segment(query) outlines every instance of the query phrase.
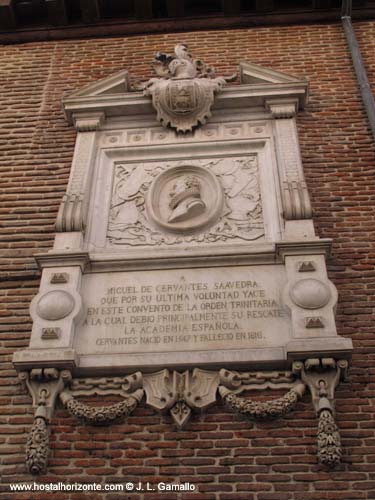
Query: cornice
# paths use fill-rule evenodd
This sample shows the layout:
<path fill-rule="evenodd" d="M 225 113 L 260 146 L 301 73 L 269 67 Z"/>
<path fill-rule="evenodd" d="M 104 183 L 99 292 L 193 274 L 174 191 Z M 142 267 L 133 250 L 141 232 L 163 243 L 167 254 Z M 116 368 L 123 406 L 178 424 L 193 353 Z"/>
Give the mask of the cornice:
<path fill-rule="evenodd" d="M 294 99 L 299 109 L 303 109 L 308 100 L 308 81 L 296 81 L 294 82 L 249 84 L 225 87 L 217 97 L 212 110 L 248 108 L 259 106 L 266 107 L 266 101 L 277 100 L 281 103 L 283 99 Z M 151 98 L 142 96 L 142 92 L 131 92 L 122 94 L 87 96 L 74 96 L 65 98 L 62 102 L 66 118 L 70 124 L 79 123 L 81 117 L 87 120 L 91 114 L 95 117 L 99 113 L 104 113 L 105 117 L 147 115 L 154 113 Z"/>

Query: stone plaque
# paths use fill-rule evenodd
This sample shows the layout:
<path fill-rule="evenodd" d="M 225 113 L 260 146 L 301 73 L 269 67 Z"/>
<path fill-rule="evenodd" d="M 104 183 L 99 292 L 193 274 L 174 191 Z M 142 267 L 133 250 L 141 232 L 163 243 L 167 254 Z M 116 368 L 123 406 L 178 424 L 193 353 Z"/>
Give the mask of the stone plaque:
<path fill-rule="evenodd" d="M 299 151 L 295 115 L 307 98 L 307 82 L 288 77 L 247 65 L 258 83 L 228 87 L 218 94 L 209 124 L 197 117 L 188 125 L 173 121 L 173 131 L 167 128 L 170 118 L 160 126 L 150 99 L 136 92 L 118 93 L 123 76 L 107 80 L 74 94 L 64 102 L 65 112 L 78 131 L 70 179 L 58 213 L 53 251 L 36 256 L 42 271 L 40 289 L 30 306 L 33 328 L 29 347 L 13 358 L 17 369 L 73 367 L 76 374 L 123 373 L 135 370 L 175 369 L 253 367 L 290 367 L 293 359 L 346 356 L 351 350 L 351 342 L 338 337 L 335 324 L 336 289 L 328 279 L 325 260 L 330 251 L 330 241 L 315 236 L 310 203 Z M 195 74 L 182 76 L 187 80 L 183 95 L 172 81 L 165 94 L 169 109 L 182 116 L 195 109 L 197 93 L 190 84 L 203 77 Z M 179 59 L 177 53 L 167 65 L 172 79 Z M 146 84 L 147 90 L 155 83 L 154 79 Z"/>
<path fill-rule="evenodd" d="M 172 357 L 174 352 L 243 349 L 277 346 L 282 346 L 288 341 L 291 331 L 289 313 L 281 307 L 280 298 L 286 279 L 284 266 L 249 266 L 220 268 L 96 274 L 84 275 L 82 291 L 85 308 L 84 318 L 78 329 L 75 348 L 79 354 L 169 352 Z"/>

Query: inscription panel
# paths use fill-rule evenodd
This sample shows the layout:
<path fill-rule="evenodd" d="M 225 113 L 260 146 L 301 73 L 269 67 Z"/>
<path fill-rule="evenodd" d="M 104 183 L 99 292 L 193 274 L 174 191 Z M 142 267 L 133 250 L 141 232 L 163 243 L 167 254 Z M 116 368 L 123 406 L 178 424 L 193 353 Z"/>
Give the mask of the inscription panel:
<path fill-rule="evenodd" d="M 250 266 L 201 269 L 95 274 L 84 275 L 82 290 L 85 312 L 84 318 L 78 329 L 75 348 L 79 354 L 178 352 L 243 349 L 284 346 L 290 338 L 291 325 L 288 313 L 280 304 L 281 292 L 286 281 L 284 266 Z"/>

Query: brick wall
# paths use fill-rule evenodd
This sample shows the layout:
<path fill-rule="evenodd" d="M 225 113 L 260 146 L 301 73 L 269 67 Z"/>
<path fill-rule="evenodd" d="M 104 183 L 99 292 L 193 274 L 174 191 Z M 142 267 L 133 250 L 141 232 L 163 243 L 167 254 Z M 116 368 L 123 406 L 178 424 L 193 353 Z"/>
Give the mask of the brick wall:
<path fill-rule="evenodd" d="M 375 389 L 374 322 L 373 318 L 375 282 L 374 147 L 340 24 L 306 25 L 119 38 L 34 43 L 2 47 L 0 54 L 0 155 L 2 193 L 0 237 L 1 264 L 0 343 L 0 499 L 65 500 L 69 499 L 111 500 L 128 498 L 125 494 L 33 494 L 10 493 L 5 483 L 31 480 L 24 466 L 24 447 L 32 420 L 31 399 L 18 382 L 10 361 L 13 351 L 27 346 L 31 324 L 27 308 L 39 285 L 39 274 L 33 259 L 35 253 L 49 249 L 53 241 L 55 216 L 68 179 L 76 132 L 65 122 L 61 109 L 61 96 L 126 67 L 135 81 L 151 77 L 150 62 L 156 50 L 171 51 L 178 40 L 187 42 L 195 55 L 216 67 L 219 74 L 232 74 L 241 59 L 310 80 L 310 105 L 297 117 L 305 173 L 315 213 L 314 218 L 318 235 L 334 239 L 333 256 L 329 263 L 330 276 L 341 294 L 336 317 L 339 333 L 353 338 L 355 349 L 350 377 L 337 391 L 337 422 L 340 428 L 344 452 L 343 463 L 333 472 L 316 463 L 316 421 L 309 396 L 305 396 L 292 414 L 273 423 L 255 424 L 244 422 L 223 408 L 216 407 L 193 417 L 185 431 L 175 431 L 168 416 L 160 416 L 147 408 L 138 408 L 125 424 L 103 429 L 79 425 L 60 407 L 56 413 L 51 428 L 52 452 L 48 474 L 38 481 L 119 482 L 135 480 L 191 481 L 198 485 L 199 494 L 147 494 L 148 499 L 294 500 L 375 499 L 375 442 L 373 397 Z M 375 22 L 362 22 L 355 25 L 371 80 L 375 87 Z M 139 500 L 141 495 L 131 494 L 129 498 Z"/>

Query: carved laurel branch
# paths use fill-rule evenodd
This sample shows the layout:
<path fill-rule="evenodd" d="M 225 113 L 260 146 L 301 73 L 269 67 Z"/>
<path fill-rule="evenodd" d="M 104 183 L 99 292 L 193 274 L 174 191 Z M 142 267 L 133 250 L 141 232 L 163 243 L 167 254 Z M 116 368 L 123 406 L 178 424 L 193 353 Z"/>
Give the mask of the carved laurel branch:
<path fill-rule="evenodd" d="M 130 394 L 125 400 L 108 406 L 93 407 L 86 404 L 75 399 L 72 394 L 67 391 L 63 391 L 60 395 L 60 399 L 70 414 L 86 424 L 95 426 L 108 425 L 117 422 L 131 413 L 138 405 L 144 395 L 144 391 L 141 389 L 137 389 L 134 393 Z"/>
<path fill-rule="evenodd" d="M 251 420 L 263 420 L 276 418 L 284 415 L 293 409 L 298 400 L 302 397 L 306 388 L 305 384 L 297 383 L 294 387 L 287 392 L 284 396 L 270 401 L 262 402 L 255 402 L 242 397 L 238 396 L 225 387 L 221 386 L 219 388 L 219 392 L 224 401 L 225 405 L 239 414 Z"/>
<path fill-rule="evenodd" d="M 318 451 L 318 458 L 320 463 L 332 467 L 340 463 L 342 452 L 340 436 L 339 431 L 331 411 L 327 409 L 320 411 L 317 437 Z"/>
<path fill-rule="evenodd" d="M 49 436 L 48 427 L 46 421 L 43 417 L 35 417 L 26 445 L 26 455 L 25 459 L 27 467 L 31 474 L 35 475 L 44 473 L 46 471 L 49 453 Z"/>

